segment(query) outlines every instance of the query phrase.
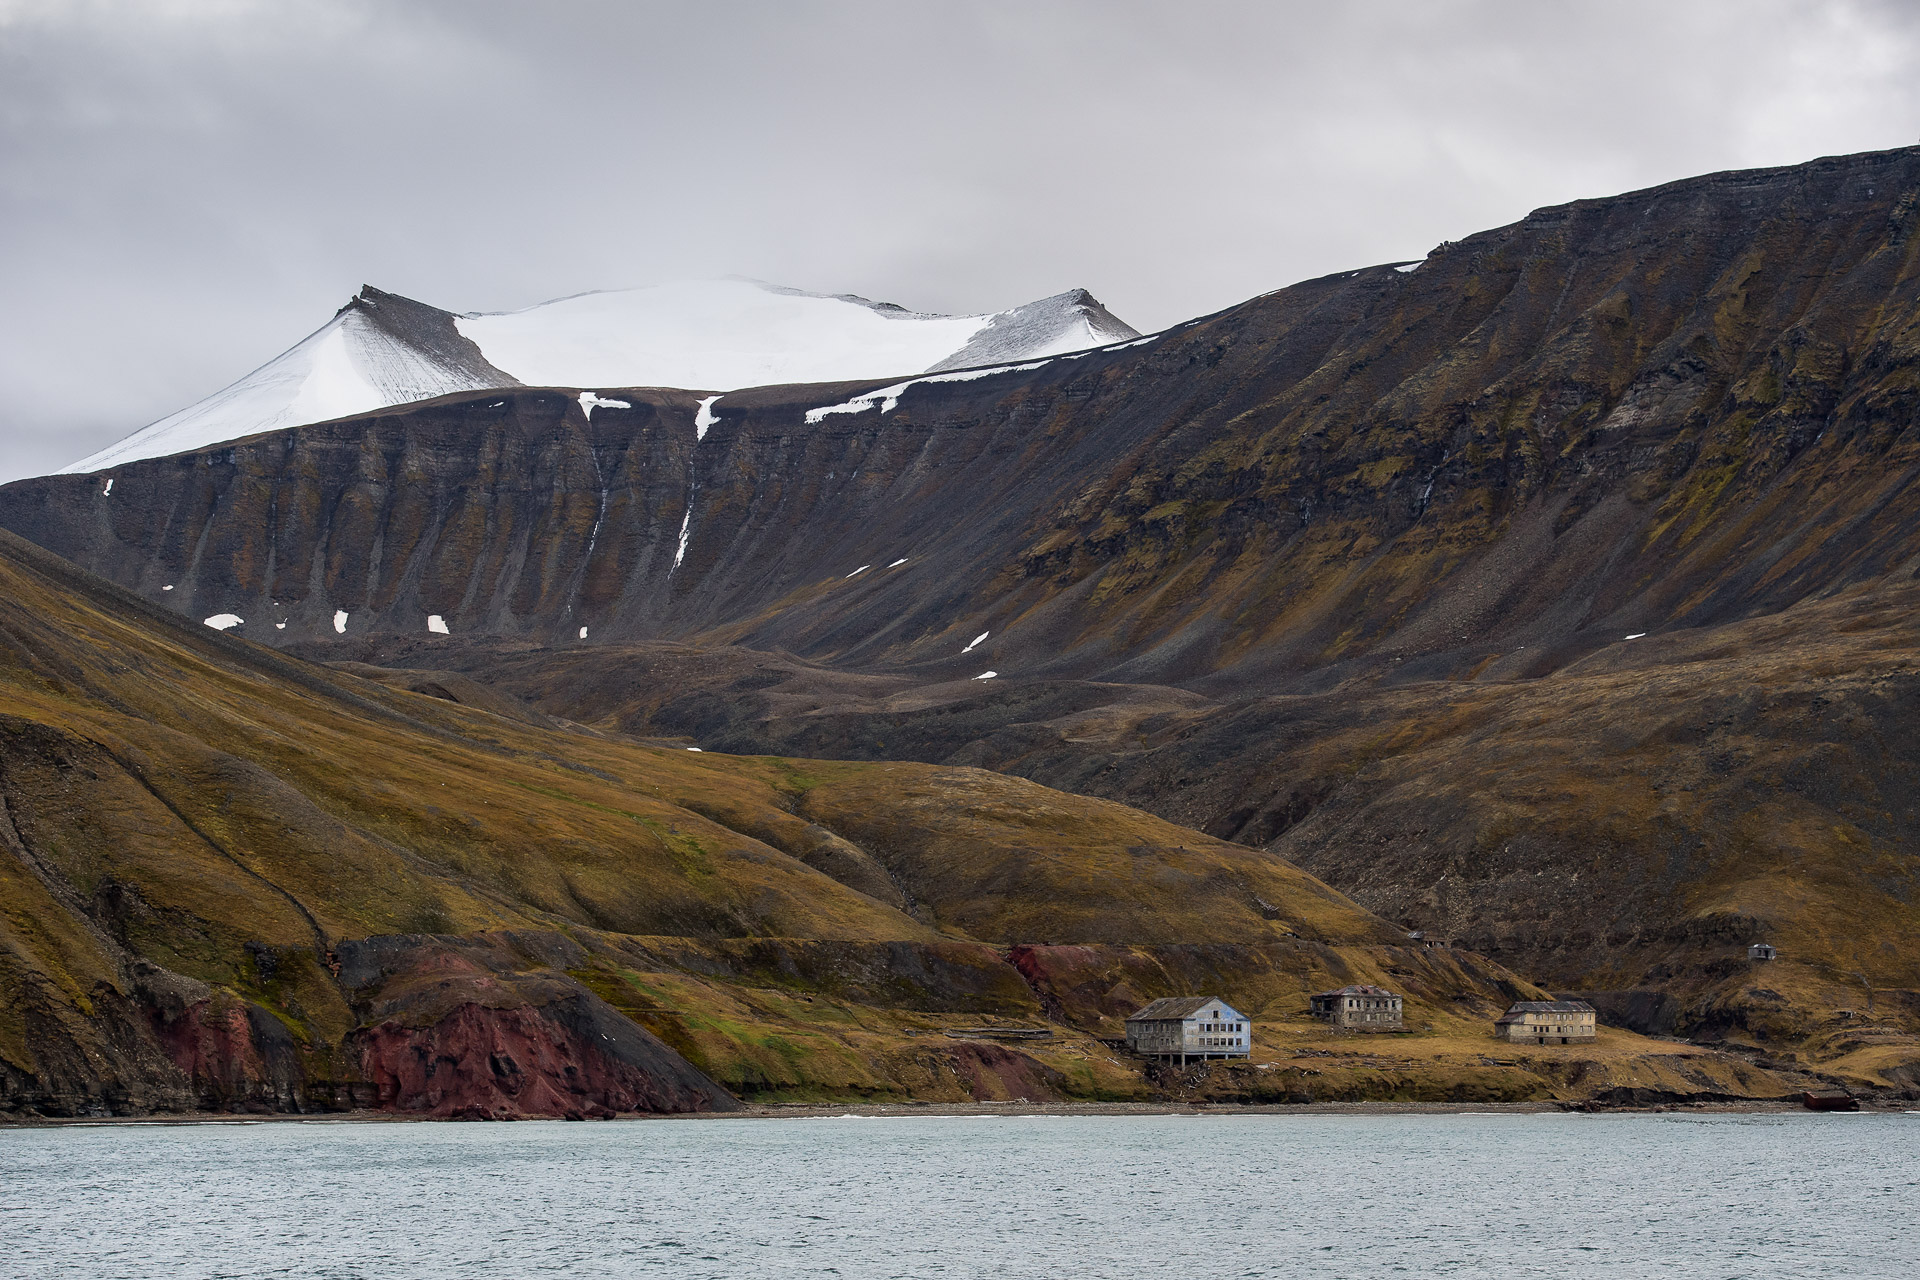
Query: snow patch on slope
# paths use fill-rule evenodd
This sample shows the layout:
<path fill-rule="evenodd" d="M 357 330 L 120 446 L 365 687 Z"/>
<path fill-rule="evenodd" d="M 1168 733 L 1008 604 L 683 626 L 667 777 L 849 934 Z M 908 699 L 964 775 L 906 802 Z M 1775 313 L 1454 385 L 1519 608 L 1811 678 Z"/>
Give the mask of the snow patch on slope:
<path fill-rule="evenodd" d="M 1041 360 L 1028 363 L 936 375 L 912 379 L 860 394 L 847 401 L 806 411 L 805 420 L 808 424 L 817 424 L 832 414 L 864 412 L 878 404 L 883 415 L 896 408 L 901 397 L 908 389 L 916 385 L 968 381 L 1004 373 L 1027 371 L 1043 367 L 1048 361 Z"/>
<path fill-rule="evenodd" d="M 717 423 L 718 419 L 712 412 L 712 406 L 723 396 L 714 394 L 699 401 L 695 418 L 696 440 L 702 440 L 708 429 Z"/>
<path fill-rule="evenodd" d="M 680 566 L 686 552 L 688 543 L 692 508 L 690 495 L 689 501 L 678 536 L 678 542 L 670 574 Z"/>
<path fill-rule="evenodd" d="M 597 407 L 627 409 L 632 407 L 630 402 L 621 400 L 604 398 L 591 391 L 583 391 L 577 398 L 587 419 L 591 420 L 593 409 Z"/>

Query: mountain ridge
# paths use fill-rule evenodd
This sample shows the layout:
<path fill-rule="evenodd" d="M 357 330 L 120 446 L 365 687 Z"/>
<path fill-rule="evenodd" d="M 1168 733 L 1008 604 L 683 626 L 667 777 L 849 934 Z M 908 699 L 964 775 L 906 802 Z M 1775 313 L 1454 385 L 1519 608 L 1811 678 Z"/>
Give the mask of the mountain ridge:
<path fill-rule="evenodd" d="M 743 279 L 575 294 L 514 312 L 453 313 L 366 285 L 319 330 L 233 384 L 61 470 L 65 474 L 216 445 L 267 431 L 331 420 L 456 392 L 534 385 L 588 389 L 643 384 L 725 392 L 747 385 L 935 371 L 1055 354 L 1139 336 L 1081 288 L 996 313 L 957 317 L 920 313 L 850 295 L 822 295 Z"/>
<path fill-rule="evenodd" d="M 328 638 L 342 609 L 366 627 L 405 635 L 436 615 L 460 633 L 625 640 L 708 637 L 856 665 L 949 667 L 972 636 L 991 633 L 980 657 L 1016 674 L 1182 683 L 1214 676 L 1295 683 L 1481 668 L 1489 675 L 1543 671 L 1637 630 L 1724 620 L 1889 571 L 1919 555 L 1906 458 L 1915 356 L 1914 149 L 1704 180 L 1555 208 L 1441 249 L 1410 273 L 1383 266 L 1309 281 L 1154 336 L 1090 353 L 900 382 L 757 388 L 714 396 L 615 388 L 631 407 L 589 409 L 553 392 L 503 388 L 223 447 L 185 468 L 165 460 L 0 488 L 0 522 L 53 548 L 200 615 L 235 614 L 271 644 Z M 948 588 L 932 595 L 917 585 L 930 567 Z"/>

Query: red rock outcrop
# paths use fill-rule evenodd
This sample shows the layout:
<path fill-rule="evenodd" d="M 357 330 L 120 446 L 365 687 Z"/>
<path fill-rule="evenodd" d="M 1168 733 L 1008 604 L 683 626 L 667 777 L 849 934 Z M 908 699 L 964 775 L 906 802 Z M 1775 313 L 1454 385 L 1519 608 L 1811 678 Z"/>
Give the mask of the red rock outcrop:
<path fill-rule="evenodd" d="M 368 939 L 342 946 L 342 984 L 353 990 L 363 1023 L 350 1039 L 377 1108 L 441 1117 L 608 1116 L 618 1113 L 732 1110 L 739 1102 L 660 1040 L 564 974 L 586 954 L 561 935 L 501 933 L 465 938 L 402 936 Z"/>
<path fill-rule="evenodd" d="M 429 1027 L 410 1027 L 389 1021 L 357 1033 L 362 1064 L 381 1108 L 445 1118 L 502 1119 L 529 1117 L 608 1118 L 618 1113 L 731 1110 L 739 1104 L 647 1033 L 615 1015 L 595 1018 L 590 996 L 563 1006 L 492 1008 L 466 1002 Z"/>
<path fill-rule="evenodd" d="M 976 1041 L 959 1041 L 944 1053 L 953 1072 L 975 1101 L 1056 1101 L 1065 1096 L 1065 1077 L 1031 1057 L 1000 1045 Z"/>

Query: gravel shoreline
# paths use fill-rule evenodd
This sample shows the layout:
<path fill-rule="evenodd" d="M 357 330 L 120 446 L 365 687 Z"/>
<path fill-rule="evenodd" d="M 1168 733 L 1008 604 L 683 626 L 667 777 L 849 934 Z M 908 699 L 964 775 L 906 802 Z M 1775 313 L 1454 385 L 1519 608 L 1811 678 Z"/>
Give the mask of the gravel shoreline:
<path fill-rule="evenodd" d="M 937 1117 L 1132 1116 L 1155 1115 L 1229 1116 L 1236 1115 L 1339 1115 L 1362 1116 L 1415 1115 L 1595 1113 L 1808 1114 L 1797 1102 L 1746 1100 L 1640 1106 L 1591 1106 L 1577 1102 L 1474 1103 L 1330 1102 L 1293 1104 L 1030 1102 L 750 1105 L 739 1111 L 624 1115 L 616 1119 L 656 1121 Z M 210 1125 L 368 1123 L 410 1123 L 428 1121 L 434 1117 L 365 1111 L 303 1115 L 275 1114 L 190 1113 L 144 1116 L 56 1117 L 0 1117 L 0 1128 L 121 1125 Z M 1915 1110 L 1901 1105 L 1877 1106 L 1863 1100 L 1861 1110 L 1894 1113 Z M 531 1120 L 554 1120 L 558 1117 L 525 1117 Z"/>

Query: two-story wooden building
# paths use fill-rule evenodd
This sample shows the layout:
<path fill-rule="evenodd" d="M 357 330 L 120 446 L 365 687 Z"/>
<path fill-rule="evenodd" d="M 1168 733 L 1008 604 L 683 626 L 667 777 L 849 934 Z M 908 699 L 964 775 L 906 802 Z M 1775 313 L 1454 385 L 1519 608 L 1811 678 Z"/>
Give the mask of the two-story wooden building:
<path fill-rule="evenodd" d="M 1245 1015 L 1223 1001 L 1209 996 L 1163 998 L 1152 1002 L 1126 1019 L 1127 1049 L 1144 1056 L 1172 1059 L 1183 1065 L 1190 1059 L 1249 1057 L 1251 1046 L 1250 1024 Z"/>
<path fill-rule="evenodd" d="M 1593 1040 L 1596 1035 L 1596 1016 L 1594 1008 L 1585 1001 L 1516 1002 L 1495 1024 L 1495 1038 L 1518 1043 L 1561 1044 Z"/>
<path fill-rule="evenodd" d="M 1339 1027 L 1364 1030 L 1397 1031 L 1403 1028 L 1403 997 L 1384 988 L 1370 984 L 1349 985 L 1336 991 L 1319 993 L 1310 997 L 1310 1012 Z"/>

